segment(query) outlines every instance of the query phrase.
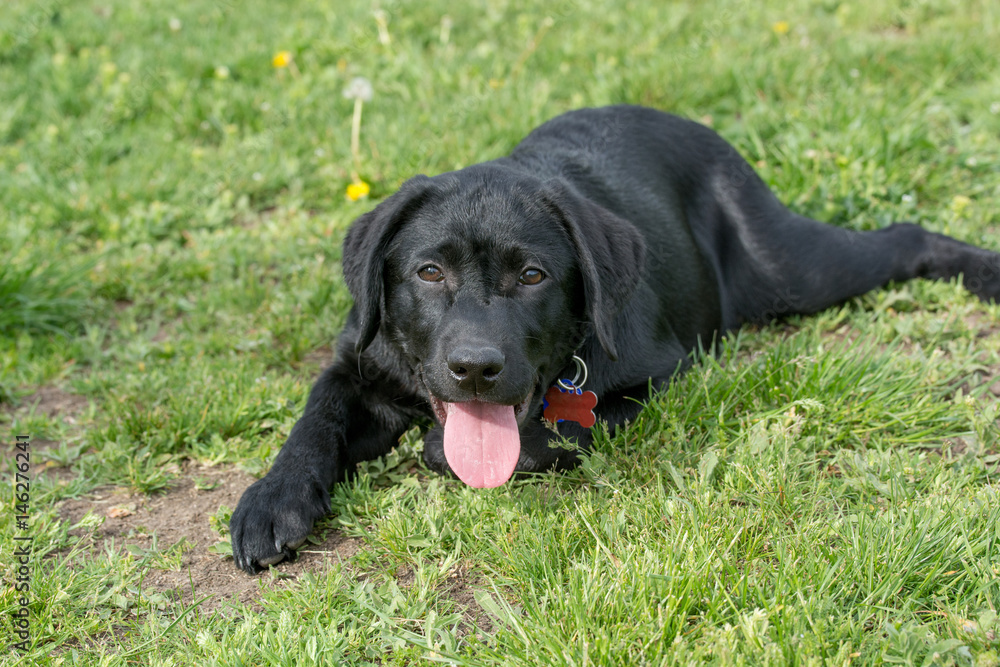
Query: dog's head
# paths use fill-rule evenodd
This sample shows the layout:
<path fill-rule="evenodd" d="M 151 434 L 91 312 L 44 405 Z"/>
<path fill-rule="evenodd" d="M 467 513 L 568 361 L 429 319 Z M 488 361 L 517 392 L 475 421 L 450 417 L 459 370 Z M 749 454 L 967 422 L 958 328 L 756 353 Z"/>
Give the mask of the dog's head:
<path fill-rule="evenodd" d="M 541 398 L 587 335 L 595 335 L 610 358 L 616 358 L 615 319 L 639 282 L 645 248 L 636 228 L 557 181 L 541 182 L 487 164 L 432 178 L 417 177 L 352 225 L 345 242 L 343 262 L 346 281 L 355 299 L 359 328 L 356 348 L 362 352 L 379 333 L 400 350 L 423 383 L 436 416 L 445 428 L 445 454 L 456 475 L 474 486 L 497 486 L 511 477 L 519 452 L 518 425 L 540 411 Z"/>

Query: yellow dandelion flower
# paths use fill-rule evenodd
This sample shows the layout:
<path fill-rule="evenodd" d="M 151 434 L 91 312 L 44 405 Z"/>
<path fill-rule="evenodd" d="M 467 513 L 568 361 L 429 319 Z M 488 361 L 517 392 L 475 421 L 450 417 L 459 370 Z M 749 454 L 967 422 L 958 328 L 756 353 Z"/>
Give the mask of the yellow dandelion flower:
<path fill-rule="evenodd" d="M 277 52 L 272 59 L 272 65 L 276 68 L 285 68 L 289 66 L 293 59 L 292 52 L 285 50 Z"/>
<path fill-rule="evenodd" d="M 346 191 L 347 198 L 351 201 L 357 201 L 368 196 L 370 192 L 370 185 L 362 180 L 348 184 Z"/>
<path fill-rule="evenodd" d="M 951 207 L 956 216 L 961 216 L 969 205 L 970 205 L 972 200 L 968 197 L 964 195 L 956 195 L 952 200 Z"/>
<path fill-rule="evenodd" d="M 787 34 L 790 30 L 790 26 L 789 22 L 783 20 L 775 22 L 772 26 L 772 29 L 775 34 L 781 36 Z"/>

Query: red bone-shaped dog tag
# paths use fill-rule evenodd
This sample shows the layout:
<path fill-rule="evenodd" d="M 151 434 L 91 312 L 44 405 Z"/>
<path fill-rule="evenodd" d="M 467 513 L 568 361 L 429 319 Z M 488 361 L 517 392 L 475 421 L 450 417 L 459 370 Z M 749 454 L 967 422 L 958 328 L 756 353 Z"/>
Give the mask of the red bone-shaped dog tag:
<path fill-rule="evenodd" d="M 596 422 L 596 415 L 592 412 L 598 401 L 596 394 L 591 391 L 584 391 L 563 380 L 573 389 L 565 390 L 557 385 L 550 387 L 545 396 L 545 406 L 542 417 L 553 423 L 561 421 L 574 421 L 586 428 L 592 427 Z"/>

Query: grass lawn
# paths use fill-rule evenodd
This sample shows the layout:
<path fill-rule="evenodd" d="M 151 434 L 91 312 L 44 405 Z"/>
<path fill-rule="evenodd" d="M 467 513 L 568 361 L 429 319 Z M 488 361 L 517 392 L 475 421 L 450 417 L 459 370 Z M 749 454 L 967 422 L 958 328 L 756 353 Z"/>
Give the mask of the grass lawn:
<path fill-rule="evenodd" d="M 423 469 L 419 430 L 333 493 L 333 507 L 298 560 L 249 578 L 227 556 L 227 518 L 244 488 L 267 469 L 302 408 L 351 304 L 340 270 L 340 245 L 349 223 L 414 173 L 435 174 L 502 155 L 538 123 L 571 108 L 625 102 L 654 106 L 709 123 L 741 151 L 782 199 L 798 212 L 844 227 L 873 230 L 904 219 L 1000 252 L 1000 4 L 992 0 L 774 0 L 477 2 L 191 0 L 5 0 L 0 11 L 0 487 L 0 663 L 30 665 L 407 665 L 430 661 L 467 665 L 691 664 L 1000 665 L 1000 306 L 981 304 L 955 284 L 920 282 L 887 287 L 820 314 L 741 331 L 661 394 L 622 433 L 598 435 L 596 449 L 577 470 L 477 491 Z M 351 150 L 352 101 L 341 94 L 357 75 L 371 80 L 375 96 L 364 105 L 357 168 Z M 30 492 L 15 495 L 18 434 L 28 438 Z M 372 191 L 358 202 L 344 196 L 355 168 Z M 24 641 L 15 631 L 25 608 L 30 632 Z M 31 544 L 24 570 L 13 552 Z M 287 49 L 292 61 L 278 68 L 272 58 Z"/>

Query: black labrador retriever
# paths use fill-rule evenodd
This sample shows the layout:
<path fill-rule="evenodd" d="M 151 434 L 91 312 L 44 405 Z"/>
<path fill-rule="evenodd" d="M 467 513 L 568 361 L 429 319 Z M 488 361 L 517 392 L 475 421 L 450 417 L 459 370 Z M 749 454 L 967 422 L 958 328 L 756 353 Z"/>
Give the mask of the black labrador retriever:
<path fill-rule="evenodd" d="M 946 279 L 961 276 L 965 287 L 982 299 L 1000 300 L 1000 255 L 905 223 L 870 232 L 854 232 L 790 213 L 730 145 L 705 126 L 648 108 L 618 106 L 569 112 L 535 129 L 509 156 L 431 178 L 419 175 L 352 225 L 343 248 L 344 275 L 355 302 L 338 343 L 336 359 L 313 387 L 306 408 L 268 473 L 245 491 L 230 522 L 235 563 L 251 574 L 292 554 L 329 507 L 329 487 L 352 473 L 357 463 L 388 453 L 414 419 L 431 417 L 437 424 L 426 434 L 424 456 L 428 466 L 481 488 L 502 485 L 517 471 L 561 470 L 577 463 L 577 453 L 549 445 L 557 432 L 588 448 L 593 414 L 613 427 L 635 416 L 651 388 L 663 388 L 697 348 L 745 322 L 765 322 L 790 313 L 813 313 L 890 282 L 920 277 Z"/>

